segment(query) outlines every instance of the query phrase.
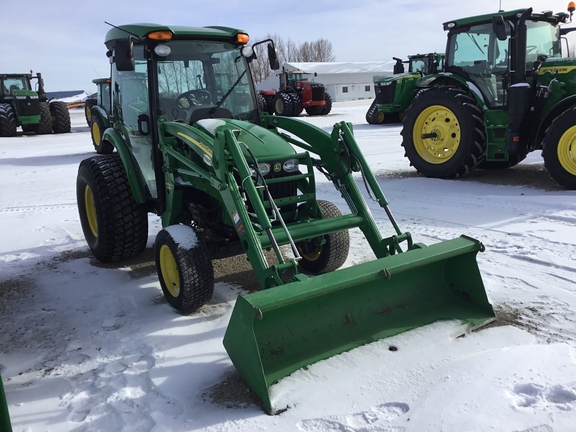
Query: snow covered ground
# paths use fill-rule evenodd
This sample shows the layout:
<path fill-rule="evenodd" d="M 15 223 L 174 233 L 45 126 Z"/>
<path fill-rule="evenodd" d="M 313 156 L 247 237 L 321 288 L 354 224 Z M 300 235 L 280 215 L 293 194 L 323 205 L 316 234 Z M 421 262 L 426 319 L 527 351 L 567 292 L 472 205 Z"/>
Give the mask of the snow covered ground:
<path fill-rule="evenodd" d="M 245 384 L 239 379 L 221 343 L 236 296 L 243 291 L 233 276 L 247 269 L 226 268 L 230 276 L 218 279 L 213 300 L 193 316 L 180 316 L 164 302 L 150 249 L 160 226 L 158 219 L 150 215 L 149 249 L 137 260 L 117 265 L 103 265 L 94 260 L 84 241 L 76 208 L 75 181 L 79 162 L 94 153 L 82 110 L 72 110 L 73 134 L 2 138 L 0 151 L 0 367 L 15 432 L 122 431 L 334 431 L 494 431 L 553 432 L 576 431 L 576 192 L 559 189 L 545 172 L 539 154 L 533 153 L 521 165 L 501 173 L 476 172 L 464 180 L 446 181 L 418 177 L 403 156 L 399 125 L 367 125 L 363 117 L 371 101 L 336 103 L 329 117 L 305 119 L 328 129 L 342 119 L 354 123 L 355 134 L 386 195 L 401 229 L 411 232 L 415 241 L 431 244 L 466 234 L 484 242 L 487 251 L 477 256 L 487 293 L 503 326 L 492 327 L 458 338 L 463 326 L 457 321 L 440 322 L 346 352 L 291 375 L 272 388 L 276 408 L 289 407 L 280 415 L 268 416 L 253 402 Z M 373 259 L 357 230 L 352 232 L 352 249 L 345 267 Z M 341 197 L 319 176 L 319 195 L 343 207 Z M 386 215 L 380 212 L 374 214 L 384 234 L 390 229 Z"/>

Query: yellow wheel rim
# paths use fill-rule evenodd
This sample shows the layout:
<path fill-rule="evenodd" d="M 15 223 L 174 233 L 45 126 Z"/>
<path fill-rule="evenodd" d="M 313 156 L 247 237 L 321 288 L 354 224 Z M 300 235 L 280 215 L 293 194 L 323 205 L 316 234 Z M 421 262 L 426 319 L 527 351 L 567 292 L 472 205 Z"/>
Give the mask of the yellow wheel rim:
<path fill-rule="evenodd" d="M 97 123 L 95 121 L 92 125 L 92 136 L 94 141 L 96 145 L 100 145 L 101 139 L 101 132 L 99 127 Z"/>
<path fill-rule="evenodd" d="M 454 156 L 460 144 L 461 138 L 461 133 L 459 121 L 455 114 L 449 109 L 441 105 L 433 105 L 423 110 L 419 115 L 416 120 L 413 132 L 413 140 L 415 149 L 421 158 L 427 162 L 433 164 L 441 164 L 446 162 Z"/>
<path fill-rule="evenodd" d="M 162 245 L 160 250 L 159 257 L 160 270 L 165 286 L 173 297 L 178 297 L 180 290 L 180 279 L 175 259 L 170 248 L 166 245 Z"/>
<path fill-rule="evenodd" d="M 322 250 L 322 245 L 320 245 L 313 250 L 311 251 L 307 254 L 303 254 L 301 249 L 299 248 L 302 257 L 306 260 L 310 262 L 312 261 L 316 261 L 321 256 Z"/>
<path fill-rule="evenodd" d="M 379 111 L 376 118 L 378 124 L 380 124 L 384 122 L 385 120 L 385 113 Z"/>
<path fill-rule="evenodd" d="M 566 171 L 572 175 L 576 175 L 576 126 L 572 126 L 562 135 L 558 143 L 557 152 L 558 159 L 561 165 Z"/>
<path fill-rule="evenodd" d="M 84 193 L 85 209 L 89 227 L 94 237 L 98 238 L 98 231 L 97 214 L 93 196 L 91 191 L 88 185 L 86 185 Z"/>

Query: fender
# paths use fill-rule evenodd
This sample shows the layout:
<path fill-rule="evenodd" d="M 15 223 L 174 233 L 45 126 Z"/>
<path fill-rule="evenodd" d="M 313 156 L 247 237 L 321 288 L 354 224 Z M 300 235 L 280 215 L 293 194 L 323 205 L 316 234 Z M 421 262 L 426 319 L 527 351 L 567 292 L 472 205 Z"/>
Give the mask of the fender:
<path fill-rule="evenodd" d="M 430 75 L 423 77 L 416 83 L 416 87 L 421 88 L 441 87 L 446 86 L 450 88 L 461 88 L 469 90 L 469 93 L 474 96 L 479 106 L 484 110 L 488 109 L 484 99 L 484 97 L 478 87 L 464 77 L 460 75 L 449 72 L 439 73 L 441 74 Z"/>
<path fill-rule="evenodd" d="M 118 153 L 124 165 L 134 199 L 138 203 L 145 203 L 146 201 L 144 183 L 142 176 L 137 169 L 132 157 L 131 153 L 126 144 L 114 129 L 108 127 L 103 134 L 102 140 L 111 143 Z"/>
<path fill-rule="evenodd" d="M 106 129 L 110 127 L 110 123 L 107 112 L 99 105 L 95 105 L 91 107 L 91 111 L 92 113 L 96 113 L 101 119 Z"/>
<path fill-rule="evenodd" d="M 571 95 L 561 100 L 549 109 L 547 114 L 542 120 L 538 129 L 536 137 L 536 144 L 542 143 L 546 131 L 555 118 L 559 116 L 563 112 L 575 106 L 576 106 L 576 95 Z"/>

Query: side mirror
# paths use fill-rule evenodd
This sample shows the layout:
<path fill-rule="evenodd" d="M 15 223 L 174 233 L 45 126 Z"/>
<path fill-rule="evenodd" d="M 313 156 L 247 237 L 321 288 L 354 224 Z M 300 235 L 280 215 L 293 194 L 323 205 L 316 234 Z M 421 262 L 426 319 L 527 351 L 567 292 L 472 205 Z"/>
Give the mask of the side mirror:
<path fill-rule="evenodd" d="M 114 52 L 114 61 L 116 64 L 116 69 L 121 72 L 130 71 L 134 71 L 135 67 L 133 46 L 133 42 L 131 38 L 125 39 L 119 39 L 115 41 Z"/>
<path fill-rule="evenodd" d="M 502 16 L 500 15 L 494 15 L 492 18 L 492 25 L 493 31 L 496 35 L 498 40 L 503 41 L 505 41 L 507 37 L 506 34 L 506 30 L 504 20 Z"/>
<path fill-rule="evenodd" d="M 275 47 L 271 42 L 267 47 L 268 51 L 268 56 L 270 67 L 272 70 L 276 70 L 280 69 L 279 61 Z"/>

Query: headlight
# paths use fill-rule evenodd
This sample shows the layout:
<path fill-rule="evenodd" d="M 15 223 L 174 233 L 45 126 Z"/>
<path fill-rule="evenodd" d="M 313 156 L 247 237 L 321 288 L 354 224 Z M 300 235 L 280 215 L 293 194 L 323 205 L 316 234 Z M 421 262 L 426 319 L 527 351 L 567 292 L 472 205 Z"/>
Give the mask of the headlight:
<path fill-rule="evenodd" d="M 258 170 L 262 176 L 265 176 L 270 172 L 271 168 L 269 164 L 265 163 L 259 163 L 258 166 Z M 256 177 L 256 170 L 250 166 L 250 170 L 252 177 Z"/>
<path fill-rule="evenodd" d="M 290 159 L 286 161 L 285 161 L 283 165 L 283 167 L 284 171 L 289 172 L 294 172 L 298 170 L 299 166 L 298 160 L 296 159 Z"/>

